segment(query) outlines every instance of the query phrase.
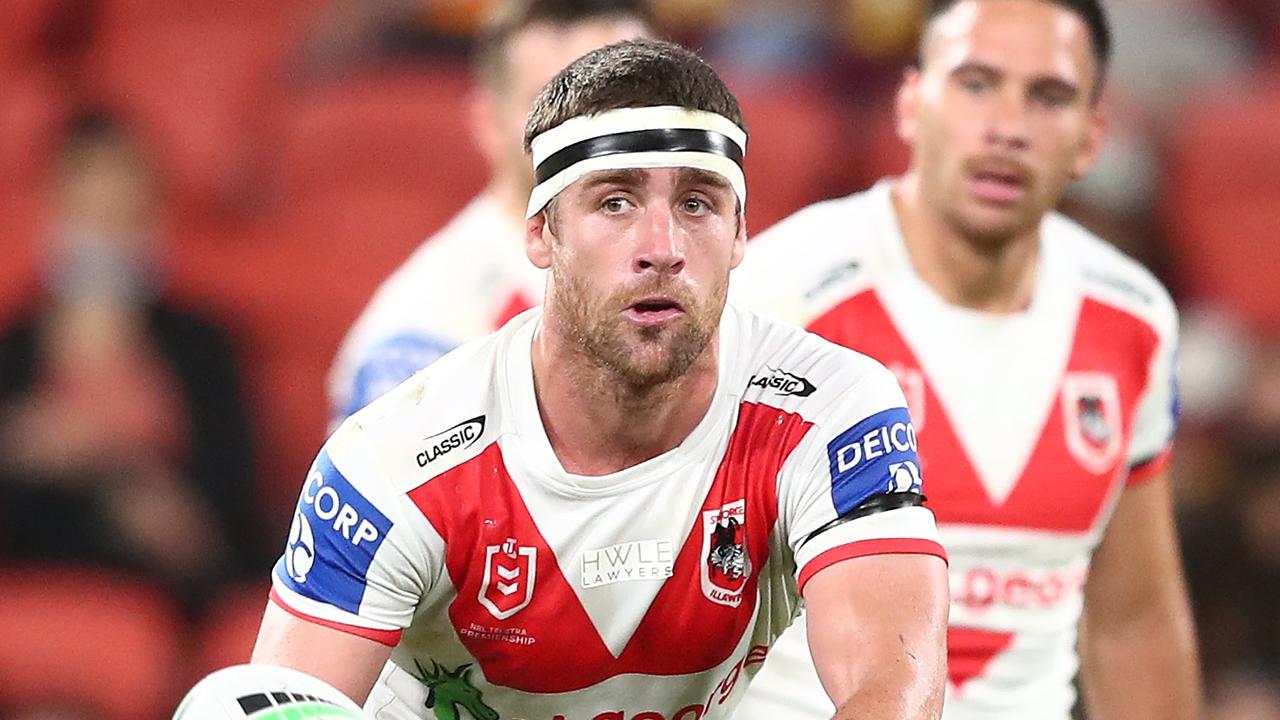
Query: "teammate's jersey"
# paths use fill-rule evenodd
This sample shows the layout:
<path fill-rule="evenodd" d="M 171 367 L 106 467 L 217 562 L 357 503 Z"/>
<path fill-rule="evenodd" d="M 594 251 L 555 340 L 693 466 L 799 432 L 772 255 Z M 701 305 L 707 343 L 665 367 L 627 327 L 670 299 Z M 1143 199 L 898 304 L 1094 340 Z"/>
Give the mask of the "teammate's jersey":
<path fill-rule="evenodd" d="M 523 225 L 512 221 L 492 196 L 483 193 L 417 251 L 382 284 L 345 339 L 329 375 L 328 390 L 333 426 L 453 348 L 489 334 L 515 315 L 542 302 L 546 275 L 529 262 L 522 251 Z"/>
<path fill-rule="evenodd" d="M 887 180 L 866 192 L 805 208 L 753 241 L 731 282 L 731 296 L 740 304 L 771 313 L 885 363 L 901 381 L 917 429 L 930 502 L 950 557 L 951 593 L 947 720 L 1066 720 L 1074 701 L 1075 643 L 1088 564 L 1122 488 L 1157 473 L 1166 457 L 1176 418 L 1173 360 L 1177 315 L 1162 286 L 1140 266 L 1059 214 L 1048 215 L 1041 226 L 1041 255 L 1032 303 L 1027 311 L 999 316 L 947 305 L 914 272 L 901 236 Z M 736 717 L 749 719 L 830 717 L 831 709 L 808 662 L 801 622 L 782 638 Z"/>
<path fill-rule="evenodd" d="M 530 348 L 542 311 L 530 310 L 493 335 L 453 351 L 347 420 L 327 443 L 304 484 L 286 552 L 273 571 L 273 600 L 295 616 L 395 646 L 366 706 L 378 719 L 441 718 L 461 708 L 485 720 L 690 720 L 726 717 L 772 642 L 797 612 L 798 593 L 813 574 L 843 560 L 872 554 L 943 554 L 930 510 L 914 505 L 834 523 L 876 495 L 921 491 L 914 436 L 901 391 L 883 365 L 798 329 L 727 307 L 719 332 L 719 382 L 707 414 L 681 445 L 665 454 L 605 477 L 578 476 L 564 472 L 544 432 L 534 391 Z"/>

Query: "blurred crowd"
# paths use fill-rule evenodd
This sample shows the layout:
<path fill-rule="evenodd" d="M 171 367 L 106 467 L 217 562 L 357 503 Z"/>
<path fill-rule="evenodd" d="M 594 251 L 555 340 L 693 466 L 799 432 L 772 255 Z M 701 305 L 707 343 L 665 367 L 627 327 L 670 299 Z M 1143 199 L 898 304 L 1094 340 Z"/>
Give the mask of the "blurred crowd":
<path fill-rule="evenodd" d="M 484 183 L 486 172 L 468 132 L 469 50 L 490 9 L 488 0 L 8 0 L 0 15 L 0 588 L 0 718 L 159 718 L 201 673 L 246 659 L 302 476 L 326 432 L 324 378 L 339 341 L 378 283 Z M 1182 311 L 1182 424 L 1173 465 L 1184 554 L 1199 628 L 1213 720 L 1280 718 L 1280 311 L 1280 15 L 1275 0 L 1109 0 L 1118 49 L 1106 97 L 1110 142 L 1097 170 L 1073 189 L 1066 210 L 1151 267 L 1170 288 Z M 858 190 L 905 165 L 890 122 L 894 85 L 913 56 L 922 3 L 915 0 L 657 0 L 663 32 L 702 51 L 735 86 L 752 132 L 750 229 L 757 231 L 809 202 Z"/>

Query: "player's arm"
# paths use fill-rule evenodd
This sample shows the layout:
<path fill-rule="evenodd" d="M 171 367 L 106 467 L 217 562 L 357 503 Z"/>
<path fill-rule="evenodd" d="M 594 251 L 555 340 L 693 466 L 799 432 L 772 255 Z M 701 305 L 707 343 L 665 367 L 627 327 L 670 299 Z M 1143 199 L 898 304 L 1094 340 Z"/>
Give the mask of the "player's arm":
<path fill-rule="evenodd" d="M 1167 474 L 1162 474 L 1125 489 L 1102 541 L 1094 555 L 1085 593 L 1084 617 L 1080 644 L 1082 685 L 1090 720 L 1117 720 L 1140 717 L 1155 720 L 1190 720 L 1200 718 L 1202 699 L 1193 624 L 1180 562 Z"/>
<path fill-rule="evenodd" d="M 267 606 L 251 660 L 254 664 L 270 664 L 298 669 L 328 682 L 358 704 L 364 703 L 379 673 L 390 656 L 392 647 L 378 641 L 328 627 L 295 616 L 273 603 Z"/>
<path fill-rule="evenodd" d="M 377 457 L 383 448 L 372 446 L 358 425 L 348 422 L 325 444 L 304 482 L 284 553 L 272 571 L 271 601 L 262 621 L 251 661 L 293 668 L 325 680 L 357 702 L 364 703 L 428 585 L 423 568 L 431 562 L 422 543 L 429 541 L 414 530 L 413 515 L 404 513 Z"/>
<path fill-rule="evenodd" d="M 946 566 L 941 558 L 930 555 L 881 555 L 848 559 L 820 571 L 807 582 L 804 594 L 808 616 L 809 645 L 821 681 L 838 709 L 835 717 L 865 720 L 922 720 L 940 718 L 943 703 L 946 655 L 945 644 L 948 603 Z"/>
<path fill-rule="evenodd" d="M 899 385 L 888 370 L 862 357 L 845 376 L 859 371 L 862 378 L 846 390 L 833 387 L 839 398 L 817 414 L 806 472 L 787 486 L 788 535 L 795 554 L 798 587 L 805 600 L 811 656 L 824 687 L 837 709 L 836 717 L 866 720 L 922 720 L 939 718 L 945 686 L 946 631 L 949 597 L 945 558 L 932 512 L 923 506 L 925 482 L 921 475 L 914 429 Z"/>

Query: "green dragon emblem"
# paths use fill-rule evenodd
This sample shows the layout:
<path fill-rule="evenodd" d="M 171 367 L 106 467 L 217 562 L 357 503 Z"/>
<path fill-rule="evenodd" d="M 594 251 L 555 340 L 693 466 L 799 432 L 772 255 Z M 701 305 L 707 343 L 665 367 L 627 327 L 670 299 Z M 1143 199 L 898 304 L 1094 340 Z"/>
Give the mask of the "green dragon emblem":
<path fill-rule="evenodd" d="M 432 668 L 429 672 L 415 657 L 414 663 L 419 673 L 413 675 L 429 689 L 425 706 L 433 710 L 436 720 L 461 720 L 459 706 L 467 711 L 474 720 L 499 720 L 499 714 L 482 700 L 482 692 L 472 685 L 470 680 L 471 664 L 467 663 L 451 670 L 439 665 L 436 661 L 432 660 Z"/>

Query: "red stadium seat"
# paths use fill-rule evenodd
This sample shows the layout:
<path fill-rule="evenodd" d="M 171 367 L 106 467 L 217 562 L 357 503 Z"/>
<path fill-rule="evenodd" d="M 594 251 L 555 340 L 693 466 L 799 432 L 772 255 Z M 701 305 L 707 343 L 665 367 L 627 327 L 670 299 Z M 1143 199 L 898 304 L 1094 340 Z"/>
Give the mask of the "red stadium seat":
<path fill-rule="evenodd" d="M 37 68 L 14 72 L 0 80 L 0 177 L 5 178 L 5 192 L 37 189 L 49 166 L 50 157 L 63 133 L 70 110 L 68 93 L 58 86 L 53 77 Z"/>
<path fill-rule="evenodd" d="M 181 626 L 167 598 L 150 588 L 121 577 L 88 568 L 10 567 L 0 570 L 0 637 L 0 704 L 30 707 L 45 703 L 65 703 L 92 708 L 109 720 L 158 720 L 169 715 L 181 693 Z"/>
<path fill-rule="evenodd" d="M 1164 213 L 1180 285 L 1188 294 L 1238 313 L 1258 329 L 1280 336 L 1280 319 L 1274 309 L 1280 306 L 1280 289 L 1271 274 L 1280 264 L 1280 216 L 1274 210 L 1280 206 L 1280 78 L 1262 81 L 1198 102 L 1181 119 L 1172 141 Z"/>
<path fill-rule="evenodd" d="M 466 97 L 471 83 L 463 66 L 443 66 L 394 70 L 353 77 L 323 85 L 297 98 L 286 122 L 282 163 L 284 193 L 290 196 L 350 187 L 371 186 L 414 191 L 438 203 L 451 201 L 459 204 L 478 190 L 485 182 L 486 170 L 468 137 Z"/>
<path fill-rule="evenodd" d="M 0 69 L 18 66 L 30 66 L 38 64 L 39 47 L 42 33 L 47 29 L 47 24 L 58 10 L 62 0 L 7 0 L 4 4 L 4 16 L 0 26 Z"/>
<path fill-rule="evenodd" d="M 181 205 L 199 208 L 235 206 L 256 188 L 247 181 L 255 176 L 257 158 L 272 129 L 282 67 L 292 53 L 297 30 L 279 22 L 243 22 L 236 17 L 161 18 L 149 23 L 127 22 L 127 17 L 108 17 L 87 62 L 96 71 L 91 77 L 93 98 L 110 109 L 116 109 L 138 126 Z"/>

